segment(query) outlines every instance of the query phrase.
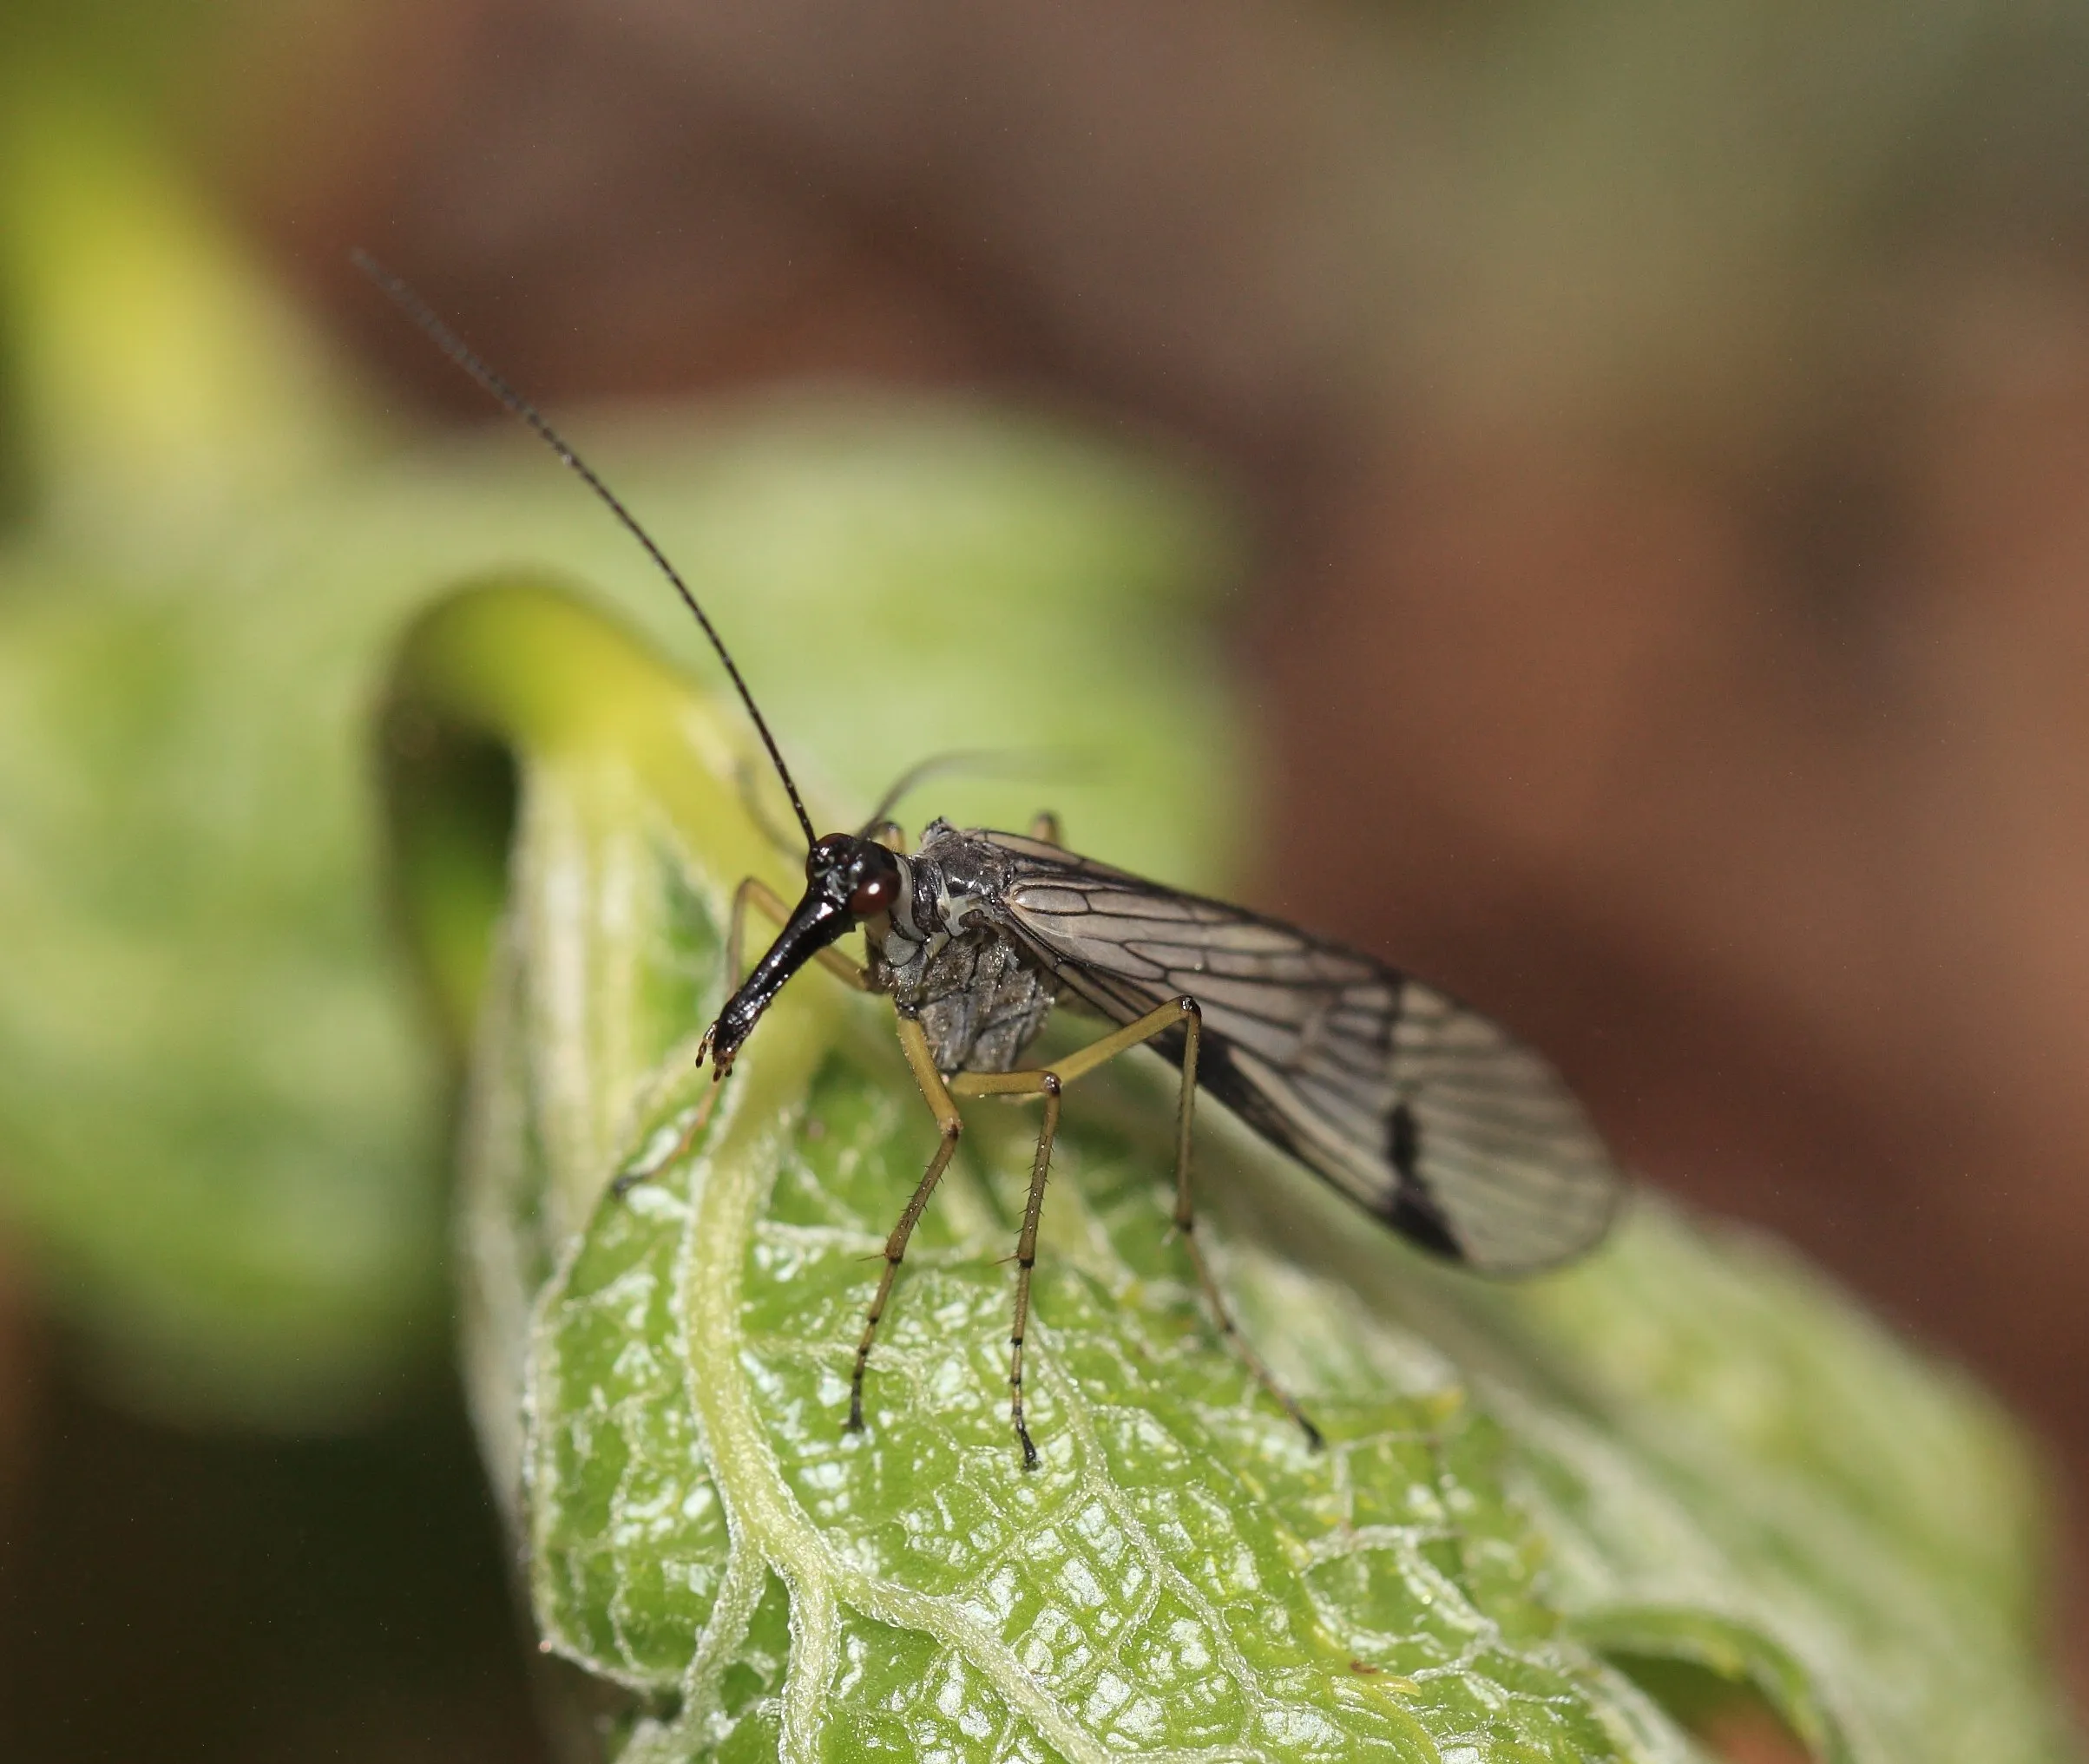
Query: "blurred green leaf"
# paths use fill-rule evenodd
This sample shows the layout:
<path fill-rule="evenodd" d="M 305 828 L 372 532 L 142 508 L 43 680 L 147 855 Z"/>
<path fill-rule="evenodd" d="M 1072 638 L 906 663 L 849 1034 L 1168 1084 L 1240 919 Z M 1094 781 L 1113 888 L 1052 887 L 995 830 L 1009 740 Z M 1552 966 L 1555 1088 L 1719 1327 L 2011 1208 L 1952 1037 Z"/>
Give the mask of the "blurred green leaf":
<path fill-rule="evenodd" d="M 844 1440 L 838 1405 L 872 1248 L 918 1170 L 923 1125 L 876 1007 L 802 982 L 766 1025 L 697 1148 L 614 1208 L 599 1200 L 608 1175 L 672 1150 L 703 1090 L 686 1056 L 718 994 L 722 902 L 740 872 L 777 863 L 745 809 L 763 784 L 732 731 L 642 645 L 529 580 L 583 580 L 699 668 L 697 641 L 620 534 L 522 443 L 366 465 L 373 430 L 321 351 L 111 113 L 16 63 L 0 107 L 0 392 L 40 516 L 0 561 L 0 1205 L 34 1245 L 44 1286 L 142 1401 L 302 1424 L 352 1413 L 431 1349 L 440 1313 L 439 1067 L 389 954 L 377 855 L 385 818 L 443 1036 L 474 1045 L 465 1203 L 474 1396 L 498 1482 L 515 1500 L 549 1644 L 628 1698 L 616 1743 L 631 1758 L 812 1752 L 1096 1756 L 1109 1749 L 1441 1760 L 1690 1759 L 1678 1684 L 1748 1682 L 1826 1758 L 2027 1761 L 2072 1755 L 2034 1656 L 2040 1534 L 2016 1446 L 1980 1400 L 1921 1366 L 1768 1250 L 1700 1236 L 1652 1208 L 1587 1269 L 1513 1293 L 1422 1267 L 1209 1114 L 1205 1165 L 1227 1275 L 1252 1328 L 1329 1425 L 1337 1449 L 1313 1459 L 1210 1338 L 1162 1224 L 1161 1101 L 1131 1072 L 1081 1090 L 1048 1216 L 1036 1414 L 1047 1467 L 1023 1477 L 1005 1435 L 1000 1378 L 1021 1112 L 986 1110 L 924 1233 L 875 1371 L 873 1434 Z M 1220 575 L 1230 539 L 1203 500 L 1087 444 L 960 408 L 826 403 L 617 427 L 600 459 L 710 595 L 817 797 L 854 810 L 924 750 L 986 745 L 1086 751 L 1094 764 L 1051 787 L 952 780 L 934 800 L 960 818 L 1015 819 L 1048 793 L 1087 848 L 1164 877 L 1211 882 L 1244 789 L 1244 752 L 1190 595 Z M 396 632 L 439 589 L 470 577 L 506 581 L 422 619 L 384 703 L 385 805 L 374 801 L 365 731 Z"/>
<path fill-rule="evenodd" d="M 187 186 L 163 148 L 76 71 L 35 55 L 0 64 L 0 357 L 11 449 L 44 523 L 109 556 L 163 555 L 169 544 L 211 545 L 262 498 L 307 482 L 369 438 L 338 373 L 306 325 Z"/>
<path fill-rule="evenodd" d="M 424 897 L 451 902 L 430 1037 L 387 926 L 367 728 L 386 653 L 414 610 L 445 586 L 515 563 L 600 584 L 684 657 L 701 640 L 621 532 L 525 438 L 377 461 L 371 405 L 183 184 L 130 114 L 39 54 L 0 68 L 0 425 L 23 448 L 34 519 L 0 553 L 0 1203 L 52 1305 L 86 1334 L 109 1381 L 152 1408 L 281 1426 L 338 1425 L 443 1351 L 442 1103 L 484 968 L 483 918 L 504 882 L 499 857 L 472 866 L 486 790 L 450 791 L 412 845 Z M 1205 506 L 1148 468 L 962 407 L 826 400 L 605 424 L 561 413 L 707 587 L 792 738 L 824 743 L 832 788 L 864 803 L 930 742 L 1063 747 L 1086 724 L 1055 683 L 1077 650 L 1092 689 L 1139 698 L 1133 721 L 1159 729 L 1216 693 L 1183 593 L 1213 577 L 1225 543 Z M 1096 771 L 1066 793 L 1098 824 L 1131 823 L 1126 804 L 1234 764 L 1225 738 L 1202 751 L 1153 742 L 1131 777 Z M 939 667 L 897 720 L 834 699 L 824 686 L 853 663 L 887 672 L 989 647 L 1002 667 Z M 1211 862 L 1222 818 L 1218 790 L 1199 821 L 1136 847 L 1142 860 L 1183 874 Z M 1097 602 L 1122 591 L 1133 606 L 1121 654 L 1090 636 Z M 1179 686 L 1149 692 L 1164 647 L 1187 661 Z"/>
<path fill-rule="evenodd" d="M 55 1299 L 102 1343 L 112 1373 L 148 1402 L 296 1423 L 345 1413 L 441 1345 L 439 1111 L 445 1071 L 389 945 L 366 731 L 386 652 L 400 626 L 437 587 L 526 557 L 540 573 L 598 580 L 685 657 L 700 639 L 616 528 L 535 448 L 494 446 L 417 455 L 259 503 L 206 548 L 174 548 L 155 570 L 48 535 L 0 554 L 0 909 L 11 953 L 0 969 L 0 1203 L 31 1236 Z M 1219 553 L 1212 524 L 1178 488 L 1048 433 L 949 408 L 860 404 L 744 410 L 699 425 L 619 425 L 601 460 L 706 585 L 811 783 L 862 806 L 928 744 L 1061 750 L 1090 731 L 1081 700 L 1055 681 L 1124 698 L 1152 739 L 1123 767 L 1107 753 L 1059 794 L 1096 826 L 1121 829 L 1140 861 L 1181 875 L 1213 862 L 1233 738 L 1177 742 L 1170 731 L 1218 722 L 1208 639 L 1173 605 Z M 826 685 L 866 657 L 896 679 L 909 648 L 931 668 L 902 718 L 834 700 Z M 483 954 L 467 917 L 442 1020 L 461 1043 Z M 1140 826 L 1130 805 L 1159 789 L 1204 807 L 1166 832 Z M 1109 642 L 1081 605 L 1119 588 L 1133 607 Z M 1000 659 L 965 672 L 949 664 L 985 646 Z M 925 593 L 955 609 L 916 628 Z M 1152 690 L 1169 656 L 1185 664 L 1179 683 Z M 989 786 L 969 779 L 950 795 L 976 803 Z"/>
<path fill-rule="evenodd" d="M 1251 1756 L 1496 1761 L 1692 1760 L 1681 1684 L 1745 1687 L 1837 1764 L 2027 1764 L 2074 1755 L 2039 1657 L 2037 1506 L 2017 1446 L 1984 1400 L 1915 1360 L 1779 1254 L 1643 1205 L 1615 1245 L 1577 1272 L 1513 1289 L 1429 1266 L 1207 1110 L 1199 1164 L 1225 1276 L 1252 1334 L 1309 1400 L 1332 1446 L 1315 1456 L 1213 1335 L 1168 1232 L 1166 1082 L 1099 1076 L 1069 1098 L 1039 1266 L 1034 1420 L 1044 1466 L 1023 1473 L 1005 1420 L 1008 1269 L 1027 1167 L 1028 1112 L 975 1104 L 962 1153 L 923 1223 L 871 1370 L 869 1433 L 844 1434 L 848 1367 L 882 1239 L 916 1177 L 933 1132 L 891 1043 L 889 1007 L 808 975 L 787 990 L 698 1130 L 710 1083 L 689 1056 L 722 991 L 721 924 L 739 874 L 791 879 L 744 811 L 729 727 L 642 648 L 565 599 L 511 586 L 450 601 L 420 626 L 400 665 L 391 714 L 395 790 L 433 816 L 451 754 L 491 740 L 513 754 L 516 849 L 470 1091 L 464 1242 L 475 1397 L 491 1462 L 517 1518 L 545 1645 L 629 1698 L 608 1750 L 621 1758 Z M 1151 739 L 1092 695 L 1083 712 L 1114 753 Z M 1127 854 L 1074 817 L 1072 834 L 1106 859 Z M 621 1203 L 603 1196 L 613 1173 L 652 1171 Z M 866 676 L 809 660 L 832 691 Z"/>

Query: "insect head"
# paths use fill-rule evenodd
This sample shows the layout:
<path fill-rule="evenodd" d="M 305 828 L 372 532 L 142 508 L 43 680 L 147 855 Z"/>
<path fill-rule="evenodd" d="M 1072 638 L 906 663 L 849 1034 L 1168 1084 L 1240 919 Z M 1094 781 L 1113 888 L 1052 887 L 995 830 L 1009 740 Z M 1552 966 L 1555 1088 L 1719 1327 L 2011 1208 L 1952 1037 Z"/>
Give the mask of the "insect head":
<path fill-rule="evenodd" d="M 813 956 L 863 922 L 889 911 L 903 887 L 901 862 L 887 848 L 855 835 L 835 833 L 816 841 L 806 856 L 807 889 L 775 942 L 726 1004 L 700 1044 L 696 1061 L 712 1060 L 716 1078 L 723 1078 L 742 1043 L 785 984 Z"/>

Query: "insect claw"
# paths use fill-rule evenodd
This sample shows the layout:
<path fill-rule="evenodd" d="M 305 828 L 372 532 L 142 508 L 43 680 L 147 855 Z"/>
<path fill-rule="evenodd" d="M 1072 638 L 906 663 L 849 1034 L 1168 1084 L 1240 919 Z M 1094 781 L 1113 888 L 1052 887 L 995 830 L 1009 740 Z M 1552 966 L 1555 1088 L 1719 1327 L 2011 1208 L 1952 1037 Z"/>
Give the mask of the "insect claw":
<path fill-rule="evenodd" d="M 732 1052 L 719 1052 L 716 1046 L 716 1037 L 719 1026 L 715 1020 L 706 1031 L 700 1041 L 693 1063 L 695 1068 L 702 1068 L 707 1062 L 713 1066 L 714 1081 L 721 1080 L 731 1069 L 733 1055 Z"/>
<path fill-rule="evenodd" d="M 1026 1472 L 1036 1471 L 1040 1467 L 1041 1459 L 1026 1426 L 1020 1420 L 1016 1424 L 1015 1428 L 1023 1454 L 1024 1461 L 1023 1467 Z"/>

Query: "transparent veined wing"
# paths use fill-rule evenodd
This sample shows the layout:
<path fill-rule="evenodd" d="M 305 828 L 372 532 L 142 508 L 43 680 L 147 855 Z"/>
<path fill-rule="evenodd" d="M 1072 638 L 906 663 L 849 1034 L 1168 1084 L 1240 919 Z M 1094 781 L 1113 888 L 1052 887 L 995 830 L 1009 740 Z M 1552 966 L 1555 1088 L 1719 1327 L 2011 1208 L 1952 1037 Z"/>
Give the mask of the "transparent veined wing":
<path fill-rule="evenodd" d="M 1415 1243 L 1485 1271 L 1528 1273 L 1572 1259 L 1602 1238 L 1620 1203 L 1623 1179 L 1579 1105 L 1547 1063 L 1488 1020 L 1431 987 L 1359 954 L 1223 902 L 1175 892 L 1033 839 L 989 833 L 1015 862 L 1000 903 L 1008 928 L 1076 1002 L 1122 1024 L 1180 994 L 1198 1000 L 1204 1025 L 1199 1082 L 1261 1134 Z"/>

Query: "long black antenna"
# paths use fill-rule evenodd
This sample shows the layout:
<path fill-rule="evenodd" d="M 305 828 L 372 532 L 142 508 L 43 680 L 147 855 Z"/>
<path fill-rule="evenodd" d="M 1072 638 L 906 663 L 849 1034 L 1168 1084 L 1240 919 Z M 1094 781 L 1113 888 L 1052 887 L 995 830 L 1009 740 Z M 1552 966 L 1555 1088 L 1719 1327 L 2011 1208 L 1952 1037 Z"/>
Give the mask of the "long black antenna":
<path fill-rule="evenodd" d="M 639 543 L 675 589 L 713 647 L 746 708 L 785 788 L 810 849 L 818 839 L 776 741 L 726 646 L 687 585 L 649 534 L 616 496 L 532 404 L 495 371 L 408 285 L 359 246 L 350 252 L 352 263 L 422 330 L 441 351 L 535 433 L 581 479 Z"/>

